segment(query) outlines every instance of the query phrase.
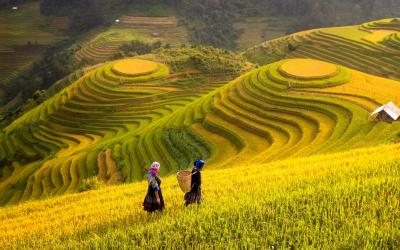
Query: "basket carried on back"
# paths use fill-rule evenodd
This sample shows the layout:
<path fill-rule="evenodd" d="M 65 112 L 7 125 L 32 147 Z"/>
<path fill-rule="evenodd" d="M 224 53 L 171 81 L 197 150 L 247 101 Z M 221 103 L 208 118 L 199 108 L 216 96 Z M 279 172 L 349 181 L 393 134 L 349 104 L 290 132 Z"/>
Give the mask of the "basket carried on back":
<path fill-rule="evenodd" d="M 177 173 L 177 177 L 179 185 L 182 191 L 185 193 L 189 192 L 191 189 L 191 182 L 192 172 L 188 170 L 182 170 Z"/>

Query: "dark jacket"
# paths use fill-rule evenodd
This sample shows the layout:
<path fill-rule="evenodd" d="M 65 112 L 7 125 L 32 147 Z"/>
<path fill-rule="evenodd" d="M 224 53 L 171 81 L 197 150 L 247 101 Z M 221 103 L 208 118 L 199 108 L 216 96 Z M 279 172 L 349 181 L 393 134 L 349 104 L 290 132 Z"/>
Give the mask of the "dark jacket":
<path fill-rule="evenodd" d="M 143 203 L 144 210 L 149 211 L 147 212 L 161 211 L 163 210 L 165 206 L 161 189 L 161 181 L 159 177 L 155 175 L 150 174 L 149 177 L 149 181 L 147 193 Z M 160 204 L 157 204 L 157 200 L 155 194 L 156 190 L 157 191 L 160 199 Z"/>
<path fill-rule="evenodd" d="M 197 169 L 193 169 L 192 171 L 191 186 L 191 191 L 189 192 L 196 192 L 201 191 L 201 172 L 198 170 Z"/>

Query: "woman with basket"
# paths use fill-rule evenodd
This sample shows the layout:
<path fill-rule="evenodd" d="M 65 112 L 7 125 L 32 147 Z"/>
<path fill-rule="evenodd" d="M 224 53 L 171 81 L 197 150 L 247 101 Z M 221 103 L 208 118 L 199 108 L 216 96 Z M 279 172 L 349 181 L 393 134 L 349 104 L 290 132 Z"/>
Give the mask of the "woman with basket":
<path fill-rule="evenodd" d="M 150 167 L 150 169 L 148 175 L 148 189 L 147 194 L 143 202 L 144 210 L 148 212 L 162 211 L 164 208 L 164 202 L 162 194 L 160 184 L 161 186 L 161 181 L 159 177 L 159 173 L 160 163 L 156 162 L 153 162 Z"/>
<path fill-rule="evenodd" d="M 205 165 L 205 161 L 201 160 L 196 160 L 194 163 L 194 167 L 191 173 L 191 186 L 190 191 L 186 193 L 184 197 L 185 201 L 185 205 L 187 206 L 191 204 L 196 203 L 198 204 L 201 203 L 203 196 L 202 198 L 201 185 L 201 171 Z"/>

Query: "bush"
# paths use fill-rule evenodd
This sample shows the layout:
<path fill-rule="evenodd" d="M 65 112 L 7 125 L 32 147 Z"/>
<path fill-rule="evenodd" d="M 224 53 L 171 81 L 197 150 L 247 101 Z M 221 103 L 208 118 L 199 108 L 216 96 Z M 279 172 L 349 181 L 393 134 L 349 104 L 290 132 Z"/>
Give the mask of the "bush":
<path fill-rule="evenodd" d="M 152 51 L 161 47 L 161 42 L 159 41 L 152 43 L 148 43 L 138 40 L 133 40 L 120 46 L 120 49 L 124 55 L 128 56 L 132 54 L 141 55 L 151 53 Z"/>
<path fill-rule="evenodd" d="M 193 68 L 193 67 L 205 73 L 217 74 L 221 73 L 228 74 L 241 74 L 244 70 L 247 64 L 246 60 L 242 56 L 227 50 L 204 46 L 193 46 L 189 47 L 167 49 L 163 48 L 154 52 L 157 56 L 161 58 L 174 70 L 180 70 L 186 67 Z"/>
<path fill-rule="evenodd" d="M 92 190 L 96 190 L 104 186 L 104 183 L 101 181 L 95 176 L 88 178 L 81 181 L 78 187 L 78 192 L 83 192 Z"/>

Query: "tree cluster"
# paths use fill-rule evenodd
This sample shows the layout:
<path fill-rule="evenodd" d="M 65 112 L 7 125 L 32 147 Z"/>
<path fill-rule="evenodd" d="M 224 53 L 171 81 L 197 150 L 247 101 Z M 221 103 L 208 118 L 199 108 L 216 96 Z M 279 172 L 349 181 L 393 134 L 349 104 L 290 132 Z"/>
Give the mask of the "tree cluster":
<path fill-rule="evenodd" d="M 80 67 L 74 58 L 74 54 L 78 48 L 74 46 L 70 47 L 71 43 L 69 40 L 48 49 L 41 60 L 34 63 L 31 67 L 21 74 L 15 79 L 9 80 L 11 81 L 1 83 L 0 86 L 5 92 L 8 99 L 4 101 L 9 101 L 19 93 L 21 93 L 24 100 L 32 96 L 36 90 L 46 89 L 52 84 L 70 73 Z"/>

